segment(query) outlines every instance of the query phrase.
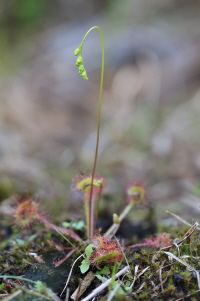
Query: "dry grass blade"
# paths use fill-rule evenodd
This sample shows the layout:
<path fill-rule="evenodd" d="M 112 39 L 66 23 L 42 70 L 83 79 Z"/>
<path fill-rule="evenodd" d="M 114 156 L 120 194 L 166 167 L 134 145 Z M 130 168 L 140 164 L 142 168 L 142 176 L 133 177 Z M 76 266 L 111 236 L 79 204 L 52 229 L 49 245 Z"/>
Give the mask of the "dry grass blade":
<path fill-rule="evenodd" d="M 167 249 L 169 249 L 175 247 L 177 248 L 178 247 L 182 244 L 183 240 L 184 241 L 193 234 L 193 232 L 197 229 L 199 225 L 198 222 L 195 222 L 194 225 L 191 226 L 191 227 L 184 235 L 181 239 L 175 239 L 174 243 L 172 245 L 165 247 L 161 249 L 160 248 L 160 252 L 162 249 L 163 251 Z"/>
<path fill-rule="evenodd" d="M 163 262 L 162 265 L 160 269 L 159 270 L 159 277 L 161 289 L 162 292 L 163 290 L 163 281 L 162 276 Z"/>
<path fill-rule="evenodd" d="M 189 271 L 195 271 L 195 269 L 187 263 L 182 260 L 172 253 L 170 252 L 164 251 L 165 254 L 174 259 L 185 266 L 186 266 Z"/>
<path fill-rule="evenodd" d="M 192 227 L 192 224 L 191 224 L 186 221 L 181 217 L 178 215 L 167 210 L 166 213 L 172 216 L 183 223 L 184 224 L 189 226 Z M 200 227 L 195 228 L 198 230 L 200 230 Z"/>
<path fill-rule="evenodd" d="M 81 254 L 74 262 L 72 266 L 67 280 L 64 288 L 63 291 L 62 291 L 60 296 L 62 296 L 63 293 L 67 287 L 72 273 L 74 266 L 78 260 L 82 257 L 83 257 L 83 254 Z"/>
<path fill-rule="evenodd" d="M 193 271 L 196 273 L 197 281 L 199 289 L 200 291 L 200 275 L 199 271 L 195 270 Z"/>
<path fill-rule="evenodd" d="M 130 287 L 132 289 L 137 278 L 137 274 L 139 266 L 140 265 L 136 265 L 134 271 L 134 278 L 132 283 Z"/>
<path fill-rule="evenodd" d="M 94 290 L 93 291 L 93 292 L 83 299 L 81 300 L 84 301 L 88 301 L 90 300 L 103 290 L 104 288 L 108 287 L 111 282 L 113 279 L 111 278 L 107 280 L 107 281 L 103 283 Z M 114 278 L 115 279 L 121 276 L 127 272 L 128 269 L 129 271 L 129 266 L 126 266 L 116 274 Z"/>
<path fill-rule="evenodd" d="M 151 267 L 149 266 L 147 267 L 140 272 L 137 278 L 137 279 L 143 274 Z"/>
<path fill-rule="evenodd" d="M 137 275 L 135 279 L 135 276 L 134 279 L 130 287 L 133 288 L 133 286 L 136 280 L 140 278 L 139 277 L 147 271 L 150 267 L 149 265 L 148 267 L 147 267 L 140 272 L 138 276 Z M 145 283 L 144 282 L 144 284 L 145 284 Z M 142 285 L 143 285 L 143 284 L 142 283 Z M 140 288 L 139 289 L 140 291 Z"/>
<path fill-rule="evenodd" d="M 197 281 L 199 289 L 200 289 L 200 279 L 199 272 L 194 268 L 187 263 L 183 261 L 179 258 L 170 252 L 168 252 L 164 251 L 164 253 L 170 257 L 171 257 L 183 265 L 187 267 L 186 268 L 190 271 L 192 271 L 196 273 Z"/>
<path fill-rule="evenodd" d="M 142 290 L 142 289 L 146 284 L 146 282 L 143 282 L 136 292 L 138 293 L 138 292 Z"/>

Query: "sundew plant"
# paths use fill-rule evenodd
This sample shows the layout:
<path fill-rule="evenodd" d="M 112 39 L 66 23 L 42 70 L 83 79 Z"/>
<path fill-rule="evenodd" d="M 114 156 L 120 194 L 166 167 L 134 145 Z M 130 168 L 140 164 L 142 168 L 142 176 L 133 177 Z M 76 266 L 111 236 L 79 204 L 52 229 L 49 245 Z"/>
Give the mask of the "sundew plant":
<path fill-rule="evenodd" d="M 8 264 L 4 266 L 3 255 L 1 269 L 3 273 L 0 278 L 4 278 L 4 282 L 9 278 L 34 284 L 35 295 L 31 300 L 40 294 L 48 300 L 65 300 L 60 298 L 88 301 L 93 300 L 98 296 L 99 301 L 101 297 L 105 300 L 125 300 L 126 296 L 134 300 L 197 300 L 200 289 L 199 262 L 200 246 L 200 238 L 196 233 L 199 229 L 197 222 L 192 225 L 187 223 L 189 229 L 176 232 L 177 236 L 173 233 L 162 232 L 156 235 L 148 237 L 141 242 L 126 246 L 124 242 L 116 237 L 119 228 L 123 220 L 134 207 L 135 210 L 145 204 L 146 198 L 146 190 L 143 184 L 137 180 L 133 180 L 127 185 L 125 193 L 124 208 L 121 213 L 114 212 L 110 227 L 103 233 L 97 227 L 99 205 L 106 182 L 103 176 L 96 174 L 101 123 L 101 115 L 104 75 L 104 37 L 101 27 L 95 26 L 87 31 L 78 47 L 74 50 L 78 72 L 84 80 L 88 80 L 88 75 L 84 65 L 83 49 L 88 35 L 94 30 L 98 30 L 100 35 L 102 48 L 102 58 L 98 108 L 96 144 L 93 167 L 91 173 L 77 175 L 73 181 L 73 188 L 80 193 L 84 207 L 85 221 L 77 221 L 64 222 L 62 226 L 58 226 L 49 221 L 47 214 L 42 211 L 38 200 L 30 197 L 20 198 L 16 201 L 10 213 L 14 218 L 14 224 L 23 229 L 27 229 L 36 224 L 42 225 L 42 230 L 29 238 L 28 243 L 30 244 L 46 230 L 55 230 L 66 243 L 67 247 L 59 245 L 47 239 L 48 244 L 60 250 L 68 249 L 66 256 L 60 260 L 51 263 L 57 268 L 70 259 L 70 269 L 66 276 L 66 283 L 58 297 L 41 282 L 30 279 L 21 275 L 5 274 L 8 270 Z M 36 254 L 37 258 L 37 265 L 44 260 L 34 252 L 34 243 L 25 248 L 26 254 Z M 80 280 L 75 291 L 71 292 L 74 272 Z M 7 292 L 6 286 L 3 282 L 0 286 L 0 294 Z M 23 248 L 26 242 L 18 240 Z M 176 218 L 182 220 L 177 215 L 170 213 Z M 12 296 L 5 300 L 12 300 Z M 64 296 L 65 289 L 68 295 Z M 93 288 L 90 287 L 93 281 Z M 78 273 L 76 268 L 78 265 Z"/>

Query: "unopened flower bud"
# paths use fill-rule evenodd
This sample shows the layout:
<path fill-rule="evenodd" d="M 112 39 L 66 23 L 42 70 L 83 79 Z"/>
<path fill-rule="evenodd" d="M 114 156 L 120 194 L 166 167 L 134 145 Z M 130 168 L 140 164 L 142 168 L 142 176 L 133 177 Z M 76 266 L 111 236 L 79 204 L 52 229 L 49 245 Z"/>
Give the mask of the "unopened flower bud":
<path fill-rule="evenodd" d="M 113 223 L 116 224 L 120 224 L 120 220 L 117 214 L 115 212 L 113 215 Z"/>
<path fill-rule="evenodd" d="M 80 48 L 78 46 L 78 48 L 74 50 L 74 55 L 76 56 L 80 54 Z"/>
<path fill-rule="evenodd" d="M 85 71 L 85 69 L 83 65 L 80 65 L 79 68 L 79 74 L 80 74 L 84 73 L 82 72 Z"/>
<path fill-rule="evenodd" d="M 86 80 L 88 80 L 87 74 L 86 71 L 83 71 L 81 74 L 82 78 Z"/>
<path fill-rule="evenodd" d="M 79 65 L 83 64 L 83 57 L 82 56 L 78 56 L 77 60 L 76 61 L 76 66 L 81 66 Z"/>

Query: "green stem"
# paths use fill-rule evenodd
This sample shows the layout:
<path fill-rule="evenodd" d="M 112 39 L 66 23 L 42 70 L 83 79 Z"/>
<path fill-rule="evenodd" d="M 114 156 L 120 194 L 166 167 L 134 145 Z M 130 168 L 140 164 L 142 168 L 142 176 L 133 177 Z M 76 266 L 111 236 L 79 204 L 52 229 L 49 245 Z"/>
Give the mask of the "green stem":
<path fill-rule="evenodd" d="M 109 228 L 105 234 L 105 236 L 112 237 L 114 236 L 118 229 L 120 224 L 113 223 L 111 227 Z M 132 202 L 127 205 L 119 216 L 119 221 L 121 222 L 130 211 L 132 208 L 134 204 L 134 202 Z"/>
<path fill-rule="evenodd" d="M 89 206 L 89 202 L 88 198 L 85 198 L 84 201 L 85 217 L 86 221 L 87 235 L 89 238 L 90 234 L 90 216 L 89 211 L 90 213 Z"/>
<path fill-rule="evenodd" d="M 130 211 L 135 204 L 134 202 L 130 202 L 124 209 L 120 215 L 119 216 L 120 223 L 124 218 Z"/>
<path fill-rule="evenodd" d="M 89 237 L 93 236 L 94 234 L 94 213 L 91 209 L 95 207 L 92 204 L 90 204 L 96 200 L 92 200 L 93 188 L 94 177 L 95 175 L 97 162 L 99 145 L 100 130 L 101 124 L 101 114 L 103 89 L 104 75 L 104 68 L 105 62 L 104 64 L 105 59 L 104 50 L 104 38 L 102 30 L 99 26 L 95 26 L 91 28 L 90 28 L 86 34 L 85 35 L 80 45 L 81 51 L 82 53 L 82 48 L 85 41 L 85 40 L 90 32 L 95 29 L 98 29 L 100 34 L 101 39 L 102 57 L 101 69 L 100 86 L 99 94 L 98 109 L 97 131 L 96 138 L 96 146 L 95 151 L 94 162 L 92 172 L 91 186 L 89 202 L 90 206 L 89 219 Z"/>
<path fill-rule="evenodd" d="M 26 278 L 24 278 L 19 276 L 5 275 L 0 275 L 0 278 L 15 279 L 29 282 L 37 284 L 35 283 L 37 282 Z"/>
<path fill-rule="evenodd" d="M 101 187 L 99 192 L 98 197 L 96 201 L 95 213 L 94 216 L 95 214 L 94 226 L 96 229 L 96 224 L 98 219 L 99 205 L 102 193 L 102 187 Z"/>
<path fill-rule="evenodd" d="M 100 27 L 96 26 L 97 27 L 93 27 L 98 29 L 100 34 L 102 45 L 102 62 L 101 69 L 100 88 L 99 93 L 98 112 L 97 131 L 96 140 L 96 144 L 94 160 L 93 168 L 92 173 L 91 189 L 90 194 L 90 207 L 91 207 L 93 188 L 93 183 L 96 170 L 97 160 L 98 156 L 99 142 L 100 131 L 101 121 L 102 100 L 103 89 L 104 75 L 104 38 L 103 33 Z M 90 222 L 90 236 L 93 236 L 94 234 L 94 230 L 92 226 L 93 224 L 94 226 L 94 222 L 92 223 Z M 94 219 L 94 212 L 90 212 L 90 221 L 93 219 Z"/>

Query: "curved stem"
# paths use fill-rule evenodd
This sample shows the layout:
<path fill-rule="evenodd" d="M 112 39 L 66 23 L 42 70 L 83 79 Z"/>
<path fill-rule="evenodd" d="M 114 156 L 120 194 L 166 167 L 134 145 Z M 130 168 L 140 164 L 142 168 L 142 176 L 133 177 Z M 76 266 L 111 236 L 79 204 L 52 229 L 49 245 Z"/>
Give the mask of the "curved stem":
<path fill-rule="evenodd" d="M 96 140 L 96 144 L 94 160 L 93 168 L 92 173 L 91 187 L 90 196 L 90 205 L 92 208 L 91 204 L 92 202 L 93 184 L 96 168 L 98 155 L 99 143 L 100 130 L 101 122 L 101 117 L 102 99 L 103 90 L 104 74 L 104 37 L 101 28 L 97 26 L 93 27 L 96 28 L 99 30 L 102 44 L 102 60 L 101 69 L 100 88 L 99 93 L 98 112 L 97 131 Z M 93 229 L 94 221 L 92 224 L 91 220 L 94 219 L 94 211 L 93 213 L 91 209 L 90 214 L 90 236 L 93 236 L 94 234 L 94 227 Z"/>
<path fill-rule="evenodd" d="M 102 57 L 101 68 L 100 87 L 99 94 L 98 111 L 97 130 L 96 139 L 96 143 L 94 161 L 92 172 L 91 186 L 89 202 L 90 206 L 89 231 L 89 237 L 93 236 L 94 234 L 94 215 L 95 215 L 92 209 L 93 207 L 94 209 L 94 203 L 92 206 L 92 202 L 95 202 L 95 200 L 92 200 L 93 188 L 94 177 L 95 175 L 97 162 L 99 145 L 100 130 L 101 122 L 101 118 L 102 98 L 103 92 L 104 72 L 104 68 L 105 62 L 104 64 L 105 59 L 104 50 L 104 38 L 102 30 L 99 26 L 95 26 L 91 28 L 90 28 L 86 34 L 85 35 L 80 45 L 81 50 L 83 45 L 85 41 L 85 40 L 90 32 L 95 29 L 98 29 L 100 34 L 101 39 Z"/>
<path fill-rule="evenodd" d="M 7 279 L 11 278 L 9 279 L 15 279 L 29 282 L 37 284 L 35 283 L 38 281 L 34 281 L 23 277 L 10 275 L 0 275 L 0 278 L 6 278 L 4 279 L 9 278 Z"/>

